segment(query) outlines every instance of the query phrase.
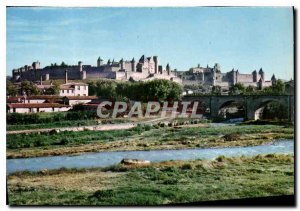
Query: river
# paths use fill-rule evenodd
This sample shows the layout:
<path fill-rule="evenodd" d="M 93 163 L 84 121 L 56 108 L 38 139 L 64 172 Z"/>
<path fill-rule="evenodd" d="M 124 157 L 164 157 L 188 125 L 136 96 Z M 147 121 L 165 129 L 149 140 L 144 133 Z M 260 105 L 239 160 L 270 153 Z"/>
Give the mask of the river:
<path fill-rule="evenodd" d="M 284 140 L 276 140 L 273 144 L 265 145 L 241 147 L 215 148 L 205 148 L 207 149 L 199 148 L 193 149 L 171 150 L 134 151 L 107 152 L 87 153 L 75 156 L 64 156 L 42 157 L 33 158 L 13 159 L 6 159 L 7 174 L 19 171 L 29 170 L 30 171 L 39 171 L 43 169 L 56 169 L 64 167 L 67 168 L 80 168 L 101 167 L 105 167 L 117 164 L 124 158 L 141 159 L 156 162 L 172 160 L 183 160 L 206 159 L 214 159 L 222 154 L 227 157 L 248 156 L 254 156 L 259 154 L 280 153 L 294 153 L 294 140 Z"/>

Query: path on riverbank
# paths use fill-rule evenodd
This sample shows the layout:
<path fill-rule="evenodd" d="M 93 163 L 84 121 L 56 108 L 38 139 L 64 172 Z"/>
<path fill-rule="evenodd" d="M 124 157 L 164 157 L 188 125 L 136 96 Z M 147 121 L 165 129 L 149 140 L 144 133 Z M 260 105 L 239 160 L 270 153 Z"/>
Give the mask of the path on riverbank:
<path fill-rule="evenodd" d="M 105 124 L 97 125 L 84 126 L 74 127 L 68 127 L 52 128 L 32 129 L 27 130 L 23 130 L 7 131 L 6 134 L 21 134 L 26 133 L 26 134 L 30 133 L 45 132 L 55 131 L 59 132 L 64 131 L 80 131 L 89 130 L 100 131 L 119 130 L 123 130 L 130 129 L 135 127 L 139 124 L 150 124 L 157 123 L 157 122 L 170 120 L 170 117 L 162 117 L 164 118 L 159 118 L 143 121 L 137 122 L 131 123 L 133 122 L 127 123 Z"/>

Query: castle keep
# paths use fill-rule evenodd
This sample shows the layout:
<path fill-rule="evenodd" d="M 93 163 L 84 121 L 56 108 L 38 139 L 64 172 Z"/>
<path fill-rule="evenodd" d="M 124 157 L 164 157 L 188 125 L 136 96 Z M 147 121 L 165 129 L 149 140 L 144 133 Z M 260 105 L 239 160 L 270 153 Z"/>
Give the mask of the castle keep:
<path fill-rule="evenodd" d="M 40 62 L 33 62 L 31 66 L 26 65 L 18 69 L 14 69 L 12 72 L 13 80 L 16 81 L 21 81 L 25 80 L 36 81 L 42 80 L 45 81 L 65 78 L 65 73 L 67 70 L 68 79 L 72 80 L 76 80 L 104 78 L 120 80 L 126 80 L 139 81 L 155 79 L 164 79 L 171 80 L 176 82 L 181 83 L 181 79 L 176 76 L 176 72 L 170 69 L 169 63 L 164 69 L 159 63 L 159 60 L 157 56 L 147 57 L 143 56 L 137 61 L 133 58 L 132 60 L 128 61 L 121 59 L 120 61 L 108 60 L 105 64 L 100 57 L 97 60 L 97 66 L 88 65 L 84 65 L 80 60 L 77 65 L 70 66 L 66 65 L 62 66 L 48 66 L 44 68 L 40 68 Z"/>

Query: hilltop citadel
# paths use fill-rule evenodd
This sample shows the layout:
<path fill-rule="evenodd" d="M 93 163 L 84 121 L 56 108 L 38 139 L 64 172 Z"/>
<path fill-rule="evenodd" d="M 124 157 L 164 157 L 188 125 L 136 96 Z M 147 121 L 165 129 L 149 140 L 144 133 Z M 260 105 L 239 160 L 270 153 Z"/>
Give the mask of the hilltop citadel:
<path fill-rule="evenodd" d="M 77 65 L 53 65 L 42 68 L 39 61 L 33 62 L 32 65 L 26 65 L 17 69 L 12 70 L 13 81 L 18 82 L 26 80 L 39 82 L 60 79 L 65 79 L 66 73 L 67 72 L 69 81 L 70 80 L 101 79 L 102 78 L 126 81 L 144 81 L 156 79 L 162 79 L 171 80 L 184 85 L 202 85 L 205 87 L 219 86 L 225 88 L 225 89 L 237 83 L 241 83 L 246 86 L 251 86 L 261 88 L 270 86 L 277 80 L 273 74 L 272 79 L 268 81 L 262 68 L 259 69 L 259 71 L 255 70 L 250 74 L 245 74 L 241 73 L 237 70 L 232 69 L 231 71 L 224 73 L 221 72 L 220 64 L 216 63 L 213 67 L 201 67 L 200 64 L 196 67 L 189 68 L 189 71 L 177 71 L 176 69 L 172 69 L 168 63 L 164 69 L 162 65 L 160 65 L 158 56 L 147 57 L 143 55 L 137 62 L 135 59 L 117 61 L 108 59 L 106 63 L 99 57 L 96 62 L 96 66 L 89 65 L 85 65 L 80 60 Z"/>

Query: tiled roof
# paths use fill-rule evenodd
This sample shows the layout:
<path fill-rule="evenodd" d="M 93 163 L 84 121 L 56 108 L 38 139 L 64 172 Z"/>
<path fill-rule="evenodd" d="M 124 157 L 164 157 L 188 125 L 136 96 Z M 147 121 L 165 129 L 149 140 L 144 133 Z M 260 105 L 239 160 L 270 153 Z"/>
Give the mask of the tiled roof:
<path fill-rule="evenodd" d="M 49 99 L 60 99 L 64 98 L 62 96 L 52 95 L 34 95 L 32 96 L 26 96 L 26 100 L 30 100 L 39 99 L 43 100 L 44 98 L 44 100 Z M 24 100 L 24 96 L 10 96 L 6 98 L 7 102 L 18 102 L 22 100 L 23 98 Z"/>
<path fill-rule="evenodd" d="M 60 85 L 60 89 L 65 89 L 63 90 L 69 89 L 70 89 L 70 90 L 75 88 L 75 86 L 88 86 L 88 84 L 84 83 L 79 83 L 81 82 L 75 83 L 77 82 L 71 82 L 73 83 L 68 83 Z"/>
<path fill-rule="evenodd" d="M 96 96 L 66 96 L 63 98 L 68 98 L 70 100 L 87 100 L 98 99 L 98 97 Z"/>
<path fill-rule="evenodd" d="M 12 104 L 8 104 L 6 105 L 10 108 L 56 108 L 67 107 L 71 107 L 68 105 L 61 104 L 55 103 L 10 103 Z"/>
<path fill-rule="evenodd" d="M 54 86 L 52 85 L 37 85 L 35 86 L 39 89 L 47 89 Z"/>

